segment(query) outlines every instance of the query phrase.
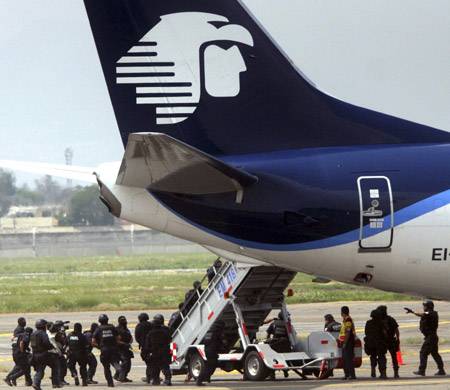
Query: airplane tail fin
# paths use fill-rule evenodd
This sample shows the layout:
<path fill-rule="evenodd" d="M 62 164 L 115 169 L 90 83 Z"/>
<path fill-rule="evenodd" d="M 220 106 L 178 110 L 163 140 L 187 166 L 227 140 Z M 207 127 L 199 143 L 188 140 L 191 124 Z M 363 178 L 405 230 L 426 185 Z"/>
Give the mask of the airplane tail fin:
<path fill-rule="evenodd" d="M 131 133 L 142 132 L 164 133 L 213 156 L 232 155 L 319 147 L 406 143 L 449 142 L 450 135 L 446 132 L 358 107 L 338 100 L 317 90 L 292 63 L 240 0 L 90 0 L 84 0 L 107 84 L 124 144 Z"/>

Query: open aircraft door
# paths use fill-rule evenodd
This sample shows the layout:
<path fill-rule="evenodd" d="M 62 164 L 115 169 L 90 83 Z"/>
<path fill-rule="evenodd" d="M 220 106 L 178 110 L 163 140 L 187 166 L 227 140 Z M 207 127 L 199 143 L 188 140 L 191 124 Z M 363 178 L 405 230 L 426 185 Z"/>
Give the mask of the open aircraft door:
<path fill-rule="evenodd" d="M 381 249 L 389 249 L 392 245 L 393 241 L 394 219 L 394 215 L 392 193 L 390 182 L 388 178 L 384 176 L 366 176 L 359 177 L 357 181 L 360 201 L 360 228 L 359 247 L 362 249 L 368 249 L 372 250 Z"/>

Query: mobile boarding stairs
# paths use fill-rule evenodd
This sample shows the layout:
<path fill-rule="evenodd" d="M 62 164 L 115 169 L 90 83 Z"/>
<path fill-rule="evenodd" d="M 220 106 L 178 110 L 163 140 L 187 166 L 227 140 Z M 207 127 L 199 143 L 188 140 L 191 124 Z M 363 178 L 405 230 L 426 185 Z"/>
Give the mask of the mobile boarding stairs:
<path fill-rule="evenodd" d="M 290 320 L 290 316 L 286 309 L 283 293 L 297 273 L 273 266 L 249 266 L 226 261 L 202 293 L 197 290 L 197 300 L 173 334 L 172 343 L 172 358 L 171 369 L 174 374 L 184 374 L 188 372 L 196 379 L 204 369 L 206 357 L 204 351 L 203 339 L 213 323 L 219 319 L 225 322 L 224 332 L 228 340 L 226 353 L 219 354 L 219 367 L 225 371 L 239 370 L 248 380 L 263 380 L 276 370 L 288 371 L 292 370 L 303 377 L 313 374 L 319 378 L 326 378 L 332 369 L 342 367 L 339 334 L 320 331 L 312 332 L 308 338 L 299 340 Z M 282 310 L 290 341 L 273 339 L 259 341 L 255 340 L 257 331 L 272 310 Z M 361 366 L 362 348 L 358 338 L 355 347 L 355 367 Z"/>

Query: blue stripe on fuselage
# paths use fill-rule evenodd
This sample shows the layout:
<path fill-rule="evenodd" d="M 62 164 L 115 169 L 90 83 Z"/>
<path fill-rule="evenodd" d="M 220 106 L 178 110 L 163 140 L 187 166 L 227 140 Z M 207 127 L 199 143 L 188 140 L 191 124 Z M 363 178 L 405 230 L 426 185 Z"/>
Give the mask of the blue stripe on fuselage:
<path fill-rule="evenodd" d="M 398 196 L 397 210 L 394 215 L 395 227 L 450 203 L 450 192 L 446 183 L 448 175 L 443 172 L 449 164 L 447 163 L 450 150 L 450 145 L 446 144 L 423 145 L 381 146 L 371 146 L 313 149 L 228 157 L 226 161 L 235 166 L 241 166 L 246 170 L 256 175 L 260 172 L 268 173 L 292 180 L 303 184 L 308 183 L 322 190 L 333 192 L 333 196 L 343 190 L 357 192 L 356 181 L 359 176 L 375 176 L 384 175 L 390 177 L 393 184 L 394 199 Z M 291 251 L 325 248 L 354 242 L 359 240 L 360 228 L 354 229 L 347 232 L 312 241 L 283 244 L 266 243 L 247 240 L 221 233 L 188 219 L 167 205 L 161 202 L 167 209 L 198 228 L 223 239 L 245 247 L 264 250 Z M 369 237 L 388 229 L 371 229 L 364 227 L 364 237 Z M 440 167 L 441 175 L 434 175 Z M 405 201 L 405 196 L 410 199 Z"/>

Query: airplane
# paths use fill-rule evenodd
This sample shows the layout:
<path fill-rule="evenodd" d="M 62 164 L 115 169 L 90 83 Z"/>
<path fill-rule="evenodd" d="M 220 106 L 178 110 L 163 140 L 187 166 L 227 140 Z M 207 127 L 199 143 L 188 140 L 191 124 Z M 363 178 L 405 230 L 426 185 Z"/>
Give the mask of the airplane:
<path fill-rule="evenodd" d="M 334 280 L 389 291 L 434 299 L 450 299 L 450 285 L 448 281 L 450 209 L 449 163 L 450 141 L 449 132 L 349 104 L 318 89 L 291 60 L 241 0 L 113 0 L 84 0 L 88 16 L 125 150 L 122 161 L 102 164 L 94 168 L 0 160 L 2 167 L 97 183 L 102 200 L 113 216 L 197 243 L 224 259 L 257 265 L 271 264 L 316 276 L 319 283 Z"/>

